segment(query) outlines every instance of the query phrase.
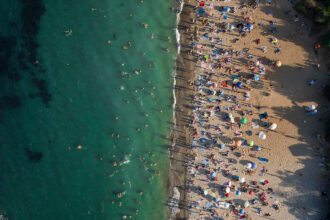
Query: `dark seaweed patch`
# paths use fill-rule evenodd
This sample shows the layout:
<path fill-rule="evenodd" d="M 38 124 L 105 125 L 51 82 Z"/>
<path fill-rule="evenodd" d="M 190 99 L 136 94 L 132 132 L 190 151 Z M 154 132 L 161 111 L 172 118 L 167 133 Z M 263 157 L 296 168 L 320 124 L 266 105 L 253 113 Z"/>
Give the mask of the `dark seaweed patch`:
<path fill-rule="evenodd" d="M 21 0 L 21 1 L 23 5 L 21 13 L 21 18 L 23 25 L 23 38 L 25 39 L 24 46 L 27 49 L 28 53 L 28 58 L 30 62 L 31 63 L 32 63 L 36 60 L 37 50 L 39 46 L 35 39 L 39 31 L 40 20 L 45 11 L 45 8 L 43 4 L 42 5 L 42 0 Z"/>
<path fill-rule="evenodd" d="M 36 86 L 37 87 L 39 91 L 38 90 L 37 97 L 38 95 L 47 106 L 51 99 L 52 98 L 50 93 L 48 92 L 48 88 L 46 80 L 42 79 L 34 78 L 33 81 Z"/>
<path fill-rule="evenodd" d="M 23 25 L 23 32 L 22 37 L 24 41 L 23 45 L 22 45 L 25 49 L 26 53 L 20 52 L 19 57 L 20 62 L 19 64 L 22 69 L 26 70 L 30 69 L 29 66 L 33 69 L 38 69 L 38 73 L 44 73 L 43 69 L 35 65 L 31 67 L 31 65 L 37 61 L 37 50 L 39 46 L 36 40 L 36 37 L 39 31 L 40 25 L 40 20 L 42 16 L 45 12 L 45 8 L 43 4 L 42 0 L 21 0 L 23 6 L 21 13 L 21 18 Z M 51 95 L 49 92 L 46 80 L 38 78 L 38 74 L 31 71 L 30 73 L 32 77 L 33 84 L 37 87 L 38 91 L 36 95 L 41 98 L 42 102 L 47 106 L 51 100 Z M 32 98 L 31 94 L 28 95 Z"/>
<path fill-rule="evenodd" d="M 35 163 L 40 162 L 43 156 L 43 154 L 41 152 L 33 151 L 27 148 L 25 148 L 25 151 L 26 155 L 30 161 Z"/>
<path fill-rule="evenodd" d="M 17 45 L 17 39 L 13 36 L 0 36 L 0 74 L 16 81 L 20 79 L 20 75 L 19 77 L 16 68 L 12 65 L 11 64 L 11 59 L 14 53 L 14 50 Z"/>
<path fill-rule="evenodd" d="M 11 96 L 2 96 L 0 99 L 0 107 L 1 109 L 4 108 L 14 109 L 20 107 L 21 105 L 21 101 L 19 97 L 15 95 Z"/>

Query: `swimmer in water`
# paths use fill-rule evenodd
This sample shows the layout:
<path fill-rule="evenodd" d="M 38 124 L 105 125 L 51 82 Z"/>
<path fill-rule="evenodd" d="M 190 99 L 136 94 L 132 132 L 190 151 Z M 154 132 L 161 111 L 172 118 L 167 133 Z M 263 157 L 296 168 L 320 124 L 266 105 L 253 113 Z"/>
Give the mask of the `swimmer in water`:
<path fill-rule="evenodd" d="M 145 27 L 143 28 L 148 28 L 148 24 L 143 22 L 140 24 Z"/>

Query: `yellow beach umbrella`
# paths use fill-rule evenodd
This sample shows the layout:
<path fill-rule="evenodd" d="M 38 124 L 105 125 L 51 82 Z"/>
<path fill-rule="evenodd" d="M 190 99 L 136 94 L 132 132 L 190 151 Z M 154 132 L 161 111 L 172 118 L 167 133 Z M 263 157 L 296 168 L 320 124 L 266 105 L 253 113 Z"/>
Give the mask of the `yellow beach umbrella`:
<path fill-rule="evenodd" d="M 282 62 L 278 60 L 277 62 L 276 60 L 276 67 L 281 67 L 282 66 Z"/>

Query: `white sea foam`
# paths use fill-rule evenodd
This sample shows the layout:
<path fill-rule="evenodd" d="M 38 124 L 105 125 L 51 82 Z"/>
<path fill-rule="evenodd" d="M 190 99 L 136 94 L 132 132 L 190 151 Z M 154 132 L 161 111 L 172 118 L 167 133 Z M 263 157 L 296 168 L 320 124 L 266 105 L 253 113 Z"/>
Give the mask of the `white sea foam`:
<path fill-rule="evenodd" d="M 169 205 L 171 210 L 170 219 L 176 219 L 176 214 L 180 212 L 179 203 L 180 197 L 180 193 L 176 187 L 174 187 L 173 190 L 173 197 L 172 197 Z M 178 54 L 176 55 L 179 55 L 181 49 L 180 42 L 180 35 L 178 27 L 179 26 L 180 18 L 183 8 L 184 4 L 184 0 L 179 0 L 180 4 L 179 10 L 177 14 L 177 24 L 175 29 L 176 35 L 176 39 L 178 47 Z M 176 79 L 176 70 L 174 73 L 173 92 L 173 120 L 174 124 L 176 124 L 175 109 L 177 100 L 176 99 L 175 93 Z M 175 145 L 175 139 L 173 139 L 172 142 L 172 147 L 176 146 Z"/>
<path fill-rule="evenodd" d="M 180 8 L 177 14 L 177 25 L 175 30 L 176 32 L 176 38 L 178 46 L 178 53 L 180 53 L 181 46 L 180 45 L 180 34 L 178 29 L 179 21 L 180 23 L 180 18 L 183 8 L 184 4 L 184 0 L 179 0 L 180 4 Z"/>

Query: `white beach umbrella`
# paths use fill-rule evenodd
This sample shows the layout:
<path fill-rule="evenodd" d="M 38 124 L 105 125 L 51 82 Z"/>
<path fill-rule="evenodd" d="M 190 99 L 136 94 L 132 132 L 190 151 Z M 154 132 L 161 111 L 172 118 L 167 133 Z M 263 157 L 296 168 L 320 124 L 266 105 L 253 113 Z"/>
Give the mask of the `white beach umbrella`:
<path fill-rule="evenodd" d="M 265 140 L 266 138 L 266 134 L 265 133 L 261 131 L 258 136 L 259 136 L 260 139 Z"/>
<path fill-rule="evenodd" d="M 270 127 L 271 130 L 275 130 L 277 128 L 277 124 L 276 123 L 272 123 Z"/>

